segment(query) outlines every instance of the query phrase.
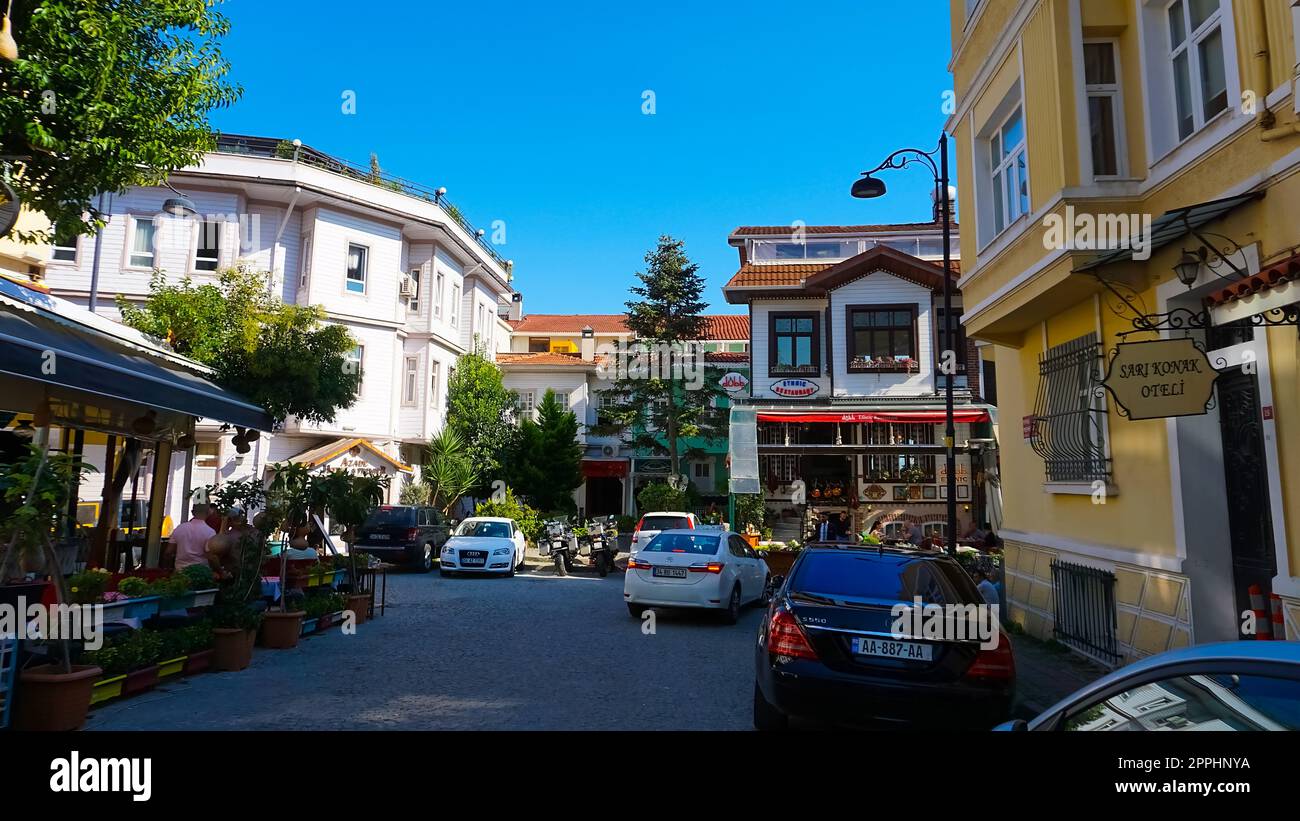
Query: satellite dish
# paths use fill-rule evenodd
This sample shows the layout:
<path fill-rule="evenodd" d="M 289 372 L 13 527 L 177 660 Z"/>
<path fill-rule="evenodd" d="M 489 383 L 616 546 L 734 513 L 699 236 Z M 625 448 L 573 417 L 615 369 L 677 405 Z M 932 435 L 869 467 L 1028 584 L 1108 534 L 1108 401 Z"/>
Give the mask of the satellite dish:
<path fill-rule="evenodd" d="M 8 235 L 15 225 L 17 221 L 21 207 L 21 202 L 16 194 L 7 182 L 0 181 L 0 220 L 0 237 Z"/>

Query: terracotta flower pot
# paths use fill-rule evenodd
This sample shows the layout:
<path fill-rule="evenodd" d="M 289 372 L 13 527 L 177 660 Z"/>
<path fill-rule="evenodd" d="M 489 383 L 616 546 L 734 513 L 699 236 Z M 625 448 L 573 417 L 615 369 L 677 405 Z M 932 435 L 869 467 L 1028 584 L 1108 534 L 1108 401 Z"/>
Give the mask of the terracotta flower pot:
<path fill-rule="evenodd" d="M 371 604 L 371 598 L 370 594 L 354 594 L 347 596 L 347 608 L 355 613 L 355 624 L 363 624 L 368 620 Z"/>
<path fill-rule="evenodd" d="M 271 649 L 290 649 L 296 646 L 301 635 L 302 622 L 305 616 L 305 611 L 282 612 L 272 611 L 264 614 L 262 626 L 262 645 Z"/>
<path fill-rule="evenodd" d="M 239 671 L 248 667 L 251 662 L 253 645 L 256 635 L 255 631 L 232 628 L 217 628 L 213 630 L 214 642 L 211 666 L 218 671 Z"/>
<path fill-rule="evenodd" d="M 187 676 L 201 673 L 207 670 L 212 664 L 212 658 L 215 650 L 209 649 L 190 654 L 186 659 L 183 674 Z"/>
<path fill-rule="evenodd" d="M 42 665 L 21 672 L 18 698 L 15 706 L 14 727 L 19 730 L 52 731 L 65 731 L 76 730 L 84 724 L 90 703 L 94 685 L 102 674 L 102 669 L 94 666 L 74 665 L 69 673 L 64 673 L 59 665 Z"/>

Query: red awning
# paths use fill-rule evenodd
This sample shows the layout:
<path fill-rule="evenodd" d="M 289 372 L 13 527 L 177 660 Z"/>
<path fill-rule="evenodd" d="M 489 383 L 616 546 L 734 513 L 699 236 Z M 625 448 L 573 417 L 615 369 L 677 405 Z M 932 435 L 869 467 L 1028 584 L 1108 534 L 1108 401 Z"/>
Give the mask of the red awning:
<path fill-rule="evenodd" d="M 582 460 L 582 471 L 585 478 L 622 478 L 627 476 L 629 472 L 629 465 L 627 460 Z"/>
<path fill-rule="evenodd" d="M 942 410 L 918 410 L 916 411 L 879 411 L 844 413 L 759 413 L 757 419 L 761 422 L 784 422 L 861 423 L 944 423 L 947 414 Z M 990 417 L 987 411 L 982 409 L 956 409 L 954 413 L 954 421 L 958 423 L 971 423 L 988 421 Z"/>

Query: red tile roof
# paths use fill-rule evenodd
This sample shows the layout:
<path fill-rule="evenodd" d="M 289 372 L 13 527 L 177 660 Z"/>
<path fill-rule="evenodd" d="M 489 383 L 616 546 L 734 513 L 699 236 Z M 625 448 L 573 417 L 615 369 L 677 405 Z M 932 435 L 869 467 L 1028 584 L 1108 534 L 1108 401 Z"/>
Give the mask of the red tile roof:
<path fill-rule="evenodd" d="M 748 363 L 750 354 L 746 352 L 705 352 L 705 361 L 715 363 Z"/>
<path fill-rule="evenodd" d="M 1242 279 L 1225 288 L 1211 294 L 1204 299 L 1205 304 L 1212 307 L 1221 305 L 1259 293 L 1291 281 L 1300 280 L 1300 253 L 1262 270 L 1257 274 Z"/>
<path fill-rule="evenodd" d="M 537 333 L 578 334 L 588 325 L 598 334 L 623 334 L 630 333 L 626 325 L 626 315 L 573 315 L 529 314 L 514 325 L 515 331 L 523 333 Z M 706 329 L 703 340 L 749 340 L 749 324 L 747 315 L 705 315 Z"/>
<path fill-rule="evenodd" d="M 747 262 L 723 288 L 730 289 L 776 287 L 787 286 L 800 286 L 811 276 L 844 263 L 801 263 L 770 265 L 758 265 Z M 955 274 L 961 274 L 961 266 L 957 260 L 952 260 L 952 268 Z M 942 261 L 931 262 L 918 260 L 924 264 L 931 264 L 942 269 Z"/>
<path fill-rule="evenodd" d="M 937 230 L 942 228 L 941 223 L 928 222 L 922 223 L 882 224 L 876 225 L 803 226 L 803 231 L 808 234 L 845 235 L 855 234 L 921 231 L 932 229 Z M 790 236 L 796 229 L 788 224 L 783 226 L 741 226 L 733 231 L 733 236 Z M 953 223 L 953 228 L 958 228 L 957 223 Z"/>
<path fill-rule="evenodd" d="M 591 360 L 583 360 L 578 354 L 544 353 L 498 353 L 496 357 L 498 364 L 503 366 L 516 365 L 527 365 L 573 367 L 593 367 L 596 363 Z"/>

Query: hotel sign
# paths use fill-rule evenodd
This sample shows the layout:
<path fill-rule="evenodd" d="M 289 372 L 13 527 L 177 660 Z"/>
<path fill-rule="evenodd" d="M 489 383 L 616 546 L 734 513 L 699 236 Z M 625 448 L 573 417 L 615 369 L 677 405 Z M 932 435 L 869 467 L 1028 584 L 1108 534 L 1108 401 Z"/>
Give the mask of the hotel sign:
<path fill-rule="evenodd" d="M 1182 338 L 1119 344 L 1103 384 L 1130 419 L 1137 420 L 1204 415 L 1213 395 L 1214 382 L 1218 375 L 1204 351 L 1191 339 Z"/>

